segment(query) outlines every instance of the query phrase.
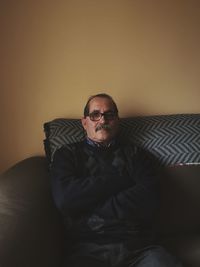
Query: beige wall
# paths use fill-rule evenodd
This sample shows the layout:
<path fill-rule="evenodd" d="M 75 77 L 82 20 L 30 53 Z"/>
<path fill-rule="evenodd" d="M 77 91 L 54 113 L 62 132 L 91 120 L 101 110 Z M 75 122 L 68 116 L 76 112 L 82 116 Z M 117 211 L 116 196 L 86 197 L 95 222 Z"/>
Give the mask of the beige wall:
<path fill-rule="evenodd" d="M 147 114 L 199 113 L 200 85 L 200 55 L 199 51 L 200 43 L 200 0 L 195 0 L 87 0 L 30 0 L 6 1 L 2 0 L 0 6 L 1 23 L 0 88 L 1 92 L 0 103 L 0 118 L 1 132 L 0 145 L 1 149 L 0 164 L 0 171 L 4 170 L 16 162 L 29 156 L 43 154 L 43 123 L 56 117 L 62 117 L 77 118 L 81 116 L 84 103 L 89 95 L 101 92 L 106 92 L 112 94 L 119 106 L 122 116 L 132 115 L 136 113 Z"/>

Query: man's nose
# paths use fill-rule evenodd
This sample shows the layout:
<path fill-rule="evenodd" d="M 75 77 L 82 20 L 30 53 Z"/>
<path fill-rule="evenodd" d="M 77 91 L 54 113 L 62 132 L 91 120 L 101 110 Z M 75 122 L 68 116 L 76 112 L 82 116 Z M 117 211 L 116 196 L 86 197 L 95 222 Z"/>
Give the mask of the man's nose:
<path fill-rule="evenodd" d="M 106 120 L 104 116 L 104 115 L 105 114 L 101 115 L 100 121 L 103 122 L 107 121 Z"/>

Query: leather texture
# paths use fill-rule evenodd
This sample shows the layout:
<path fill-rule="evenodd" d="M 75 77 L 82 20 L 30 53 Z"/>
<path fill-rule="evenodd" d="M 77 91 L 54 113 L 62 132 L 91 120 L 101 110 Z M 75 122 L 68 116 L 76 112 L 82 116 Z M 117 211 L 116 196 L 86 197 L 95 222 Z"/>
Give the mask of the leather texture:
<path fill-rule="evenodd" d="M 49 178 L 46 161 L 44 157 L 34 157 L 25 160 L 19 163 L 5 173 L 1 175 L 0 180 L 0 265 L 2 267 L 39 267 L 39 266 L 43 267 L 47 266 L 51 267 L 58 266 L 61 259 L 62 247 L 62 237 L 61 233 L 62 229 L 62 225 L 56 209 L 54 206 L 51 195 Z"/>
<path fill-rule="evenodd" d="M 63 257 L 63 244 L 64 238 L 62 221 L 53 203 L 50 186 L 50 182 L 48 170 L 48 165 L 44 157 L 31 157 L 19 163 L 0 176 L 0 267 L 60 267 Z M 200 184 L 200 165 L 170 166 L 160 176 L 161 196 L 162 194 L 161 209 L 157 221 L 156 227 L 160 243 L 165 245 L 167 249 L 173 252 L 182 262 L 184 267 L 199 267 L 200 265 L 200 205 L 200 196 L 199 192 Z"/>
<path fill-rule="evenodd" d="M 196 267 L 200 266 L 200 212 L 199 214 L 200 206 L 200 194 L 199 190 L 200 186 L 200 165 L 179 165 L 166 168 L 164 173 L 160 176 L 161 198 L 161 209 L 157 221 L 157 230 L 160 242 L 176 255 L 182 262 L 184 267 Z"/>

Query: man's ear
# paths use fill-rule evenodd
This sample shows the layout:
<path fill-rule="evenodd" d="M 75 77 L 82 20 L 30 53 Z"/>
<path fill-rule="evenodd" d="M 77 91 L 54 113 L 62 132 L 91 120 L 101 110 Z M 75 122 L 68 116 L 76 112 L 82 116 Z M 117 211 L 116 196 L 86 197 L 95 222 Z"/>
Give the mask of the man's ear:
<path fill-rule="evenodd" d="M 86 118 L 84 116 L 81 120 L 82 125 L 85 130 L 86 130 Z"/>

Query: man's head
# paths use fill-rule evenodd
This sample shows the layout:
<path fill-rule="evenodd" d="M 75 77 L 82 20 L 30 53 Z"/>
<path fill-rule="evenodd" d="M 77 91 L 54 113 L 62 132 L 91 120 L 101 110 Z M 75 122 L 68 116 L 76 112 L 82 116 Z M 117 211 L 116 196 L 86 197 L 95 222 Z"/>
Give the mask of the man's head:
<path fill-rule="evenodd" d="M 86 131 L 87 135 L 91 140 L 104 144 L 108 144 L 115 136 L 117 132 L 118 128 L 119 121 L 118 112 L 117 106 L 112 97 L 106 94 L 96 94 L 98 95 L 91 96 L 88 100 L 84 109 L 84 116 L 82 119 L 82 124 L 83 126 Z"/>

